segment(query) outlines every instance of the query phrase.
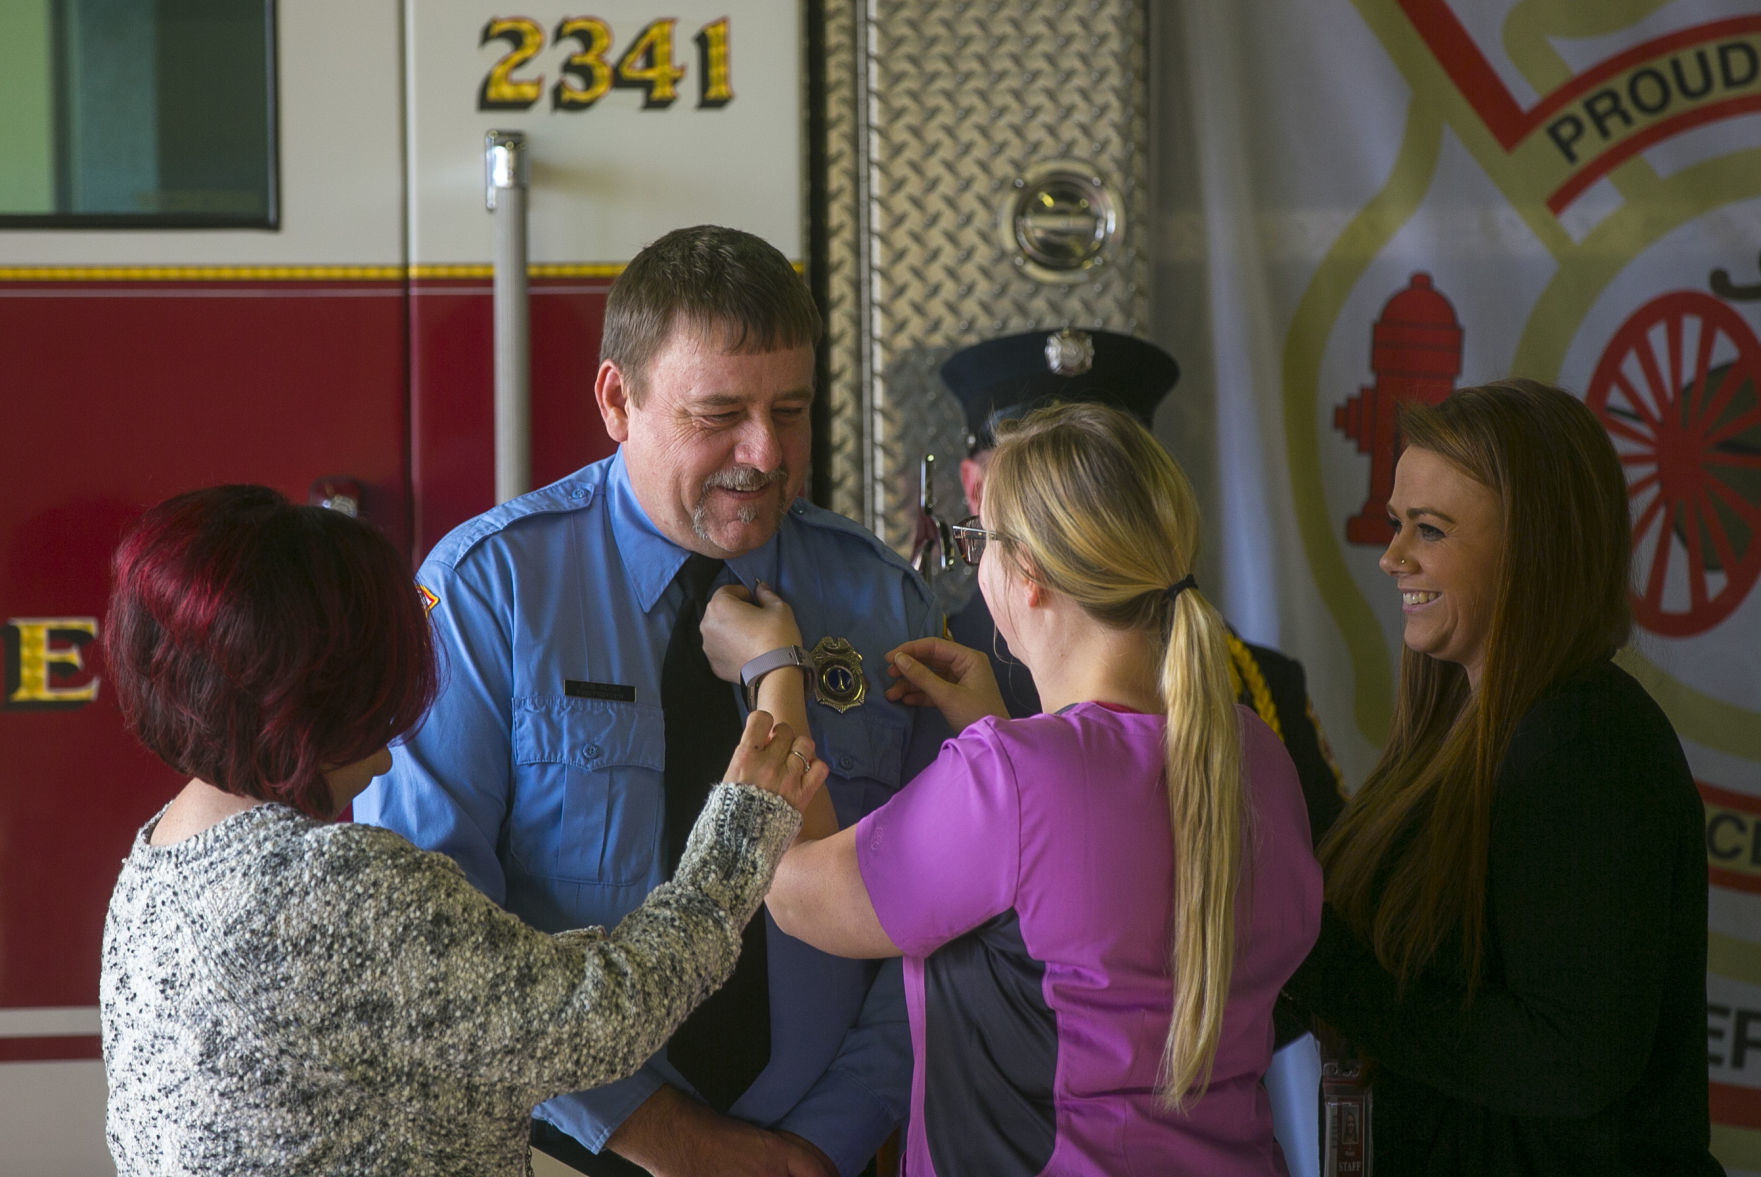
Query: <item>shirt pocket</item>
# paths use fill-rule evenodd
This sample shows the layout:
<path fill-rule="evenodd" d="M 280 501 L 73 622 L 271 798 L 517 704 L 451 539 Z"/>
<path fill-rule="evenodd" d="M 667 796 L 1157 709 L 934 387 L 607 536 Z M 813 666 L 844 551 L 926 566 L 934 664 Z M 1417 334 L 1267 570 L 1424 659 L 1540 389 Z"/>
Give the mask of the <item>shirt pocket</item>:
<path fill-rule="evenodd" d="M 905 783 L 901 778 L 904 763 L 907 729 L 886 719 L 863 714 L 862 707 L 840 714 L 831 708 L 815 707 L 817 714 L 812 716 L 817 756 L 827 764 L 829 772 L 827 788 L 841 827 L 850 825 L 885 802 Z"/>
<path fill-rule="evenodd" d="M 521 787 L 517 786 L 510 835 L 512 852 L 536 875 L 576 882 L 627 885 L 644 881 L 656 867 L 663 810 L 664 725 L 660 707 L 629 702 L 541 696 L 518 700 L 513 718 L 513 748 Z"/>

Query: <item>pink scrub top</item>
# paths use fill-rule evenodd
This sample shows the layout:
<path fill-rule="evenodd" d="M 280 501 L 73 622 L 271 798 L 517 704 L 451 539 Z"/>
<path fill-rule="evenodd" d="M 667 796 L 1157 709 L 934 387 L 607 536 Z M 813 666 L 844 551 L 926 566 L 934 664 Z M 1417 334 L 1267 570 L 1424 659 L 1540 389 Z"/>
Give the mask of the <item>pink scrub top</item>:
<path fill-rule="evenodd" d="M 914 1066 L 904 1172 L 911 1177 L 1173 1174 L 1280 1176 L 1286 1172 L 1261 1079 L 1273 1050 L 1272 1007 L 1281 987 L 1315 942 L 1323 894 L 1294 765 L 1274 733 L 1246 708 L 1239 708 L 1252 827 L 1237 903 L 1236 959 L 1223 1029 L 1207 1093 L 1181 1116 L 1159 1109 L 1155 1083 L 1173 1002 L 1168 967 L 1172 864 L 1168 805 L 1163 782 L 1163 718 L 1083 702 L 1054 715 L 979 721 L 943 745 L 939 758 L 886 805 L 859 821 L 856 838 L 860 871 L 883 928 L 902 951 Z"/>

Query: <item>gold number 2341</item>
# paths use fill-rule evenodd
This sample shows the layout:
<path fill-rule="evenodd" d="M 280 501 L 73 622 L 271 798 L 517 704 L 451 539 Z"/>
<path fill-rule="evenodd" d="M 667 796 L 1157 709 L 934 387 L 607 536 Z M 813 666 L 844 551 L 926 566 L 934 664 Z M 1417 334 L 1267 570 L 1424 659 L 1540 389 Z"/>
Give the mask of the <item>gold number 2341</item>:
<path fill-rule="evenodd" d="M 679 84 L 688 71 L 675 61 L 675 17 L 651 20 L 613 62 L 614 40 L 609 24 L 597 17 L 568 17 L 559 22 L 551 38 L 554 43 L 579 47 L 558 66 L 560 77 L 550 86 L 551 108 L 562 111 L 588 110 L 614 88 L 642 90 L 644 109 L 666 109 L 679 98 Z M 544 76 L 520 77 L 515 75 L 542 51 L 546 33 L 534 20 L 521 17 L 491 19 L 483 28 L 479 46 L 502 40 L 511 48 L 489 68 L 478 91 L 479 110 L 529 109 L 539 101 L 545 90 Z M 729 19 L 724 17 L 703 26 L 693 38 L 697 50 L 699 86 L 698 108 L 718 108 L 732 101 L 729 64 Z"/>

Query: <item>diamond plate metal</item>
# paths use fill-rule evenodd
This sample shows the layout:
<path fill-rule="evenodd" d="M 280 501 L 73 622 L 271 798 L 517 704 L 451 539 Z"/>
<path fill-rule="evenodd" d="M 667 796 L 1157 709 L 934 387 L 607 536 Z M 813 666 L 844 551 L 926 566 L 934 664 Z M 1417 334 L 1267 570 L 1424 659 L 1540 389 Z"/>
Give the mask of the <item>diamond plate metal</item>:
<path fill-rule="evenodd" d="M 819 262 L 825 269 L 825 350 L 828 369 L 827 408 L 830 508 L 868 524 L 865 488 L 868 484 L 867 440 L 868 389 L 862 291 L 864 155 L 858 94 L 866 87 L 860 38 L 866 29 L 852 0 L 814 0 L 823 5 L 823 100 L 825 174 L 822 178 L 827 246 Z"/>
<path fill-rule="evenodd" d="M 1142 0 L 1020 0 L 962 3 L 909 0 L 824 0 L 828 83 L 826 131 L 829 293 L 827 346 L 834 378 L 827 390 L 835 460 L 832 507 L 861 520 L 903 553 L 912 539 L 922 453 L 938 455 L 937 501 L 945 515 L 964 515 L 957 475 L 965 435 L 959 406 L 941 384 L 936 370 L 951 350 L 991 335 L 1076 323 L 1144 335 L 1148 319 L 1147 10 Z M 1102 266 L 1075 283 L 1046 284 L 1025 273 L 998 220 L 1017 178 L 1038 163 L 1078 159 L 1101 174 L 1120 196 L 1124 229 Z M 830 80 L 845 67 L 856 73 L 847 84 Z"/>

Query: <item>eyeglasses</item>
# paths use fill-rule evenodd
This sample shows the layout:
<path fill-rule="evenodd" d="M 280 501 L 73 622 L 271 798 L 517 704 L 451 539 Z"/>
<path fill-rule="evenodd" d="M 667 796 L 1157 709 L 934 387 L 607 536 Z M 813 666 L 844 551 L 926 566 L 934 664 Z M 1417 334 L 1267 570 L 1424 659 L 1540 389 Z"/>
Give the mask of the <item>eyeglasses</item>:
<path fill-rule="evenodd" d="M 1011 537 L 976 526 L 979 516 L 971 515 L 958 524 L 951 525 L 949 529 L 955 546 L 962 559 L 970 566 L 978 567 L 988 540 L 1010 541 Z"/>

